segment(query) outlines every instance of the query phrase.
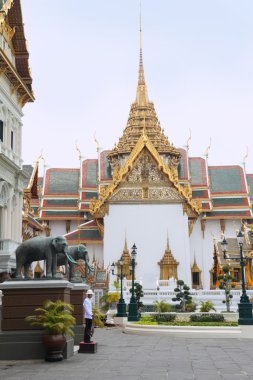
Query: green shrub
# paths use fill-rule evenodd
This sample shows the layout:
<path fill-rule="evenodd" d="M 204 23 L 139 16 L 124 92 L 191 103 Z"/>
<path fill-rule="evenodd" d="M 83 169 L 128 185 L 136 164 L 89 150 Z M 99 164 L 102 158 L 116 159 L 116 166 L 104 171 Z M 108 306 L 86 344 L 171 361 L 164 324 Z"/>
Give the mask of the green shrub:
<path fill-rule="evenodd" d="M 106 319 L 106 315 L 101 313 L 98 308 L 94 305 L 92 305 L 93 317 L 93 323 L 94 327 L 104 327 L 105 325 L 104 323 Z"/>
<path fill-rule="evenodd" d="M 201 304 L 200 312 L 209 312 L 210 310 L 214 310 L 215 312 L 214 303 L 211 301 L 202 301 Z"/>
<path fill-rule="evenodd" d="M 176 314 L 158 314 L 153 316 L 154 320 L 155 321 L 159 323 L 162 322 L 171 322 L 175 320 L 176 316 Z"/>
<path fill-rule="evenodd" d="M 224 315 L 220 314 L 195 314 L 190 316 L 190 321 L 193 322 L 224 322 Z"/>
<path fill-rule="evenodd" d="M 74 326 L 76 323 L 76 321 L 72 314 L 74 310 L 73 305 L 66 303 L 61 300 L 52 301 L 50 300 L 46 300 L 43 307 L 36 308 L 34 311 L 38 314 L 34 315 L 28 316 L 24 319 L 32 324 L 32 326 L 38 326 L 46 330 L 48 335 L 55 335 L 62 334 L 74 336 Z"/>
<path fill-rule="evenodd" d="M 141 316 L 140 321 L 141 322 L 145 323 L 154 322 L 154 317 L 152 316 Z"/>
<path fill-rule="evenodd" d="M 185 311 L 188 312 L 195 312 L 197 307 L 197 304 L 192 302 L 188 302 L 190 303 L 186 303 L 185 307 Z"/>
<path fill-rule="evenodd" d="M 154 304 L 154 311 L 161 313 L 166 312 L 170 312 L 172 309 L 172 305 L 164 301 L 155 301 Z"/>

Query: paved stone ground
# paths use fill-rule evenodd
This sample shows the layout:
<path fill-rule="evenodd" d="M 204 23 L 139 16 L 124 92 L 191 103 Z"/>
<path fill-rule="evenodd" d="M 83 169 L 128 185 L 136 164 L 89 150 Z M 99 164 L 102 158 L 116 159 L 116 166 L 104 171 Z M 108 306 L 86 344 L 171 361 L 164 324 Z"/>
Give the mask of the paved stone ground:
<path fill-rule="evenodd" d="M 95 337 L 98 342 L 98 352 L 94 354 L 75 354 L 72 358 L 51 364 L 43 361 L 18 361 L 12 362 L 0 361 L 0 379 L 9 380 L 13 379 L 18 380 L 65 380 L 69 379 L 78 380 L 84 379 L 97 380 L 103 379 L 118 380 L 161 380 L 165 379 L 176 380 L 216 380 L 221 379 L 232 380 L 253 379 L 253 339 L 232 338 L 228 339 L 222 336 L 217 336 L 177 335 L 138 335 L 122 333 L 121 329 L 95 329 Z"/>

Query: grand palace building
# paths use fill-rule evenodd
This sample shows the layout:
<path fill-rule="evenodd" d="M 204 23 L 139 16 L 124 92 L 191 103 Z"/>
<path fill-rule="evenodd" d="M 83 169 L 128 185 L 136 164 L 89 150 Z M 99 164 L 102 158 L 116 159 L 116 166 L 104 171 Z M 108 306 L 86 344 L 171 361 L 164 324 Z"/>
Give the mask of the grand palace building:
<path fill-rule="evenodd" d="M 150 99 L 145 79 L 141 43 L 140 50 L 137 90 L 129 112 L 128 120 L 120 138 L 113 148 L 102 152 L 98 146 L 98 157 L 84 160 L 80 157 L 80 166 L 73 168 L 52 168 L 45 170 L 43 178 L 38 176 L 38 165 L 44 163 L 39 159 L 34 167 L 26 165 L 22 173 L 20 155 L 22 106 L 28 101 L 33 101 L 28 65 L 28 54 L 22 45 L 23 29 L 17 30 L 9 41 L 5 39 L 3 31 L 8 20 L 8 29 L 13 27 L 14 14 L 18 17 L 19 1 L 13 1 L 14 5 L 8 11 L 1 37 L 9 48 L 5 52 L 1 44 L 0 53 L 1 64 L 0 89 L 0 163 L 0 221 L 8 217 L 20 224 L 19 229 L 4 228 L 1 222 L 0 238 L 0 269 L 10 269 L 14 263 L 4 261 L 6 244 L 11 252 L 20 240 L 21 220 L 13 216 L 21 206 L 21 182 L 25 183 L 26 222 L 32 226 L 30 238 L 34 232 L 55 235 L 65 235 L 70 245 L 83 243 L 87 245 L 91 262 L 105 272 L 112 262 L 118 263 L 123 253 L 124 272 L 129 281 L 131 276 L 129 267 L 132 244 L 137 245 L 136 270 L 136 280 L 140 282 L 145 290 L 173 288 L 176 279 L 182 279 L 193 289 L 216 289 L 217 278 L 225 262 L 220 243 L 222 235 L 227 237 L 230 269 L 237 281 L 241 279 L 239 263 L 233 260 L 233 255 L 238 255 L 239 249 L 236 238 L 239 229 L 243 229 L 245 239 L 243 248 L 248 255 L 253 254 L 253 216 L 252 212 L 253 190 L 253 174 L 246 173 L 244 165 L 212 166 L 208 165 L 208 154 L 204 157 L 190 157 L 188 148 L 175 147 L 160 124 L 154 104 Z M 247 286 L 252 287 L 253 273 L 250 261 L 246 268 Z"/>
<path fill-rule="evenodd" d="M 0 3 L 0 273 L 6 273 L 11 272 L 15 267 L 15 249 L 22 241 L 22 217 L 24 181 L 28 181 L 29 179 L 22 170 L 22 109 L 27 102 L 34 102 L 34 97 L 32 87 L 32 82 L 28 60 L 29 55 L 27 49 L 22 17 L 20 0 L 2 0 Z M 40 222 L 33 220 L 34 225 L 41 231 Z"/>

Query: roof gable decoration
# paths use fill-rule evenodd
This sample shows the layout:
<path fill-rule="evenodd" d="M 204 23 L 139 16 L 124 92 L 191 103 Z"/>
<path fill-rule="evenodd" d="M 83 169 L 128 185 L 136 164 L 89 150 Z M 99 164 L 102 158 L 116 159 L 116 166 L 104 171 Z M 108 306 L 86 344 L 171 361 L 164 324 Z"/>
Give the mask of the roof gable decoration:
<path fill-rule="evenodd" d="M 32 88 L 32 79 L 28 61 L 29 55 L 27 48 L 24 30 L 21 7 L 20 0 L 1 0 L 0 4 L 0 36 L 1 34 L 7 43 L 3 43 L 0 49 L 0 75 L 5 75 L 12 85 L 11 94 L 16 94 L 19 104 L 23 107 L 28 102 L 32 102 L 35 100 Z"/>
<path fill-rule="evenodd" d="M 188 185 L 182 186 L 179 182 L 177 169 L 175 167 L 171 167 L 167 166 L 160 156 L 158 152 L 146 134 L 144 129 L 142 134 L 139 139 L 122 168 L 113 171 L 113 175 L 112 182 L 108 187 L 102 187 L 100 191 L 99 198 L 98 200 L 92 200 L 90 207 L 90 211 L 94 216 L 98 217 L 102 217 L 106 214 L 107 208 L 106 203 L 109 199 L 114 193 L 117 188 L 122 181 L 129 173 L 132 168 L 134 163 L 140 154 L 142 150 L 146 147 L 156 162 L 160 170 L 167 176 L 173 187 L 177 189 L 178 193 L 184 198 L 186 202 L 194 212 L 198 215 L 201 211 L 201 207 L 200 202 L 192 200 L 192 193 L 191 189 Z"/>
<path fill-rule="evenodd" d="M 2 34 L 9 45 L 12 47 L 12 45 L 11 40 L 15 33 L 15 27 L 12 28 L 8 23 L 6 17 L 10 8 L 11 8 L 13 4 L 13 0 L 7 0 L 2 6 L 2 7 L 0 10 L 0 34 Z"/>
<path fill-rule="evenodd" d="M 12 7 L 14 0 L 2 0 L 0 6 L 0 24 L 3 20 L 4 22 L 5 17 L 8 13 L 9 9 Z"/>

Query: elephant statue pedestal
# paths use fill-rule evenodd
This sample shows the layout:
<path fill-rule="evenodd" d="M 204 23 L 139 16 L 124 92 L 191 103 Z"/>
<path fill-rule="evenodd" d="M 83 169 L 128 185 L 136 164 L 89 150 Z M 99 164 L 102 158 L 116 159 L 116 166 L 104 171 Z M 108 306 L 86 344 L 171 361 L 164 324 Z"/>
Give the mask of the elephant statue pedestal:
<path fill-rule="evenodd" d="M 73 315 L 76 319 L 76 324 L 74 330 L 75 331 L 74 342 L 75 345 L 79 345 L 80 342 L 83 341 L 84 329 L 84 311 L 83 304 L 87 290 L 90 288 L 88 284 L 82 283 L 72 283 L 72 288 L 70 292 L 70 303 L 74 306 L 74 310 Z"/>
<path fill-rule="evenodd" d="M 66 280 L 55 280 L 7 281 L 0 284 L 0 289 L 3 293 L 2 302 L 2 319 L 1 324 L 2 330 L 0 333 L 0 360 L 21 360 L 44 359 L 45 353 L 42 343 L 42 338 L 44 331 L 31 325 L 25 321 L 25 317 L 32 314 L 35 309 L 42 306 L 46 300 L 50 300 L 55 301 L 59 299 L 70 304 L 72 284 Z M 64 358 L 68 358 L 72 356 L 74 351 L 74 341 L 72 337 L 68 337 L 64 351 Z"/>

